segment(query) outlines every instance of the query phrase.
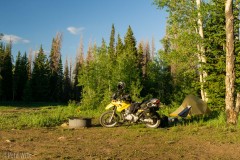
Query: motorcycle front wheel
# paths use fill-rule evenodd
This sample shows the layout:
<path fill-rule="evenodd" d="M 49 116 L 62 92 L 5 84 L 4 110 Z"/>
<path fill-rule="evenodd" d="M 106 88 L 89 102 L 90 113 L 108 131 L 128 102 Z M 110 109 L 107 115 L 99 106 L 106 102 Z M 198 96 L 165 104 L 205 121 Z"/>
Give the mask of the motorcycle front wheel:
<path fill-rule="evenodd" d="M 104 112 L 100 117 L 100 124 L 104 127 L 111 128 L 109 127 L 114 127 L 118 124 L 119 120 L 119 116 L 118 115 L 113 112 L 115 111 L 106 111 L 108 112 Z"/>
<path fill-rule="evenodd" d="M 149 118 L 153 121 L 151 122 L 149 122 L 145 123 L 146 127 L 151 128 L 158 128 L 159 127 L 161 122 L 160 117 L 156 112 L 155 114 L 154 114 Z"/>

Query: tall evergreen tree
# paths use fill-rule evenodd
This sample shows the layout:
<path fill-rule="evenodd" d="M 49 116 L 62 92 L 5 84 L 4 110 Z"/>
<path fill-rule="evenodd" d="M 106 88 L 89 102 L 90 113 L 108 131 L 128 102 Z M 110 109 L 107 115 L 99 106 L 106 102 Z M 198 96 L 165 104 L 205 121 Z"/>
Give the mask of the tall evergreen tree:
<path fill-rule="evenodd" d="M 66 59 L 64 70 L 63 86 L 63 101 L 66 102 L 70 99 L 71 95 L 71 82 L 69 73 L 68 60 Z"/>
<path fill-rule="evenodd" d="M 20 82 L 21 72 L 20 64 L 21 62 L 21 55 L 20 51 L 19 51 L 16 59 L 14 72 L 13 79 L 13 99 L 19 101 L 21 98 L 21 94 L 22 96 L 21 90 L 20 88 L 22 87 L 20 83 L 22 82 Z"/>
<path fill-rule="evenodd" d="M 145 45 L 144 41 L 141 41 L 138 46 L 138 53 L 140 62 L 139 62 L 141 70 L 141 74 L 142 78 L 143 89 L 141 93 L 141 94 L 145 96 L 148 89 L 147 82 L 147 76 L 148 64 L 149 62 L 148 57 L 150 54 L 149 50 L 149 46 L 147 42 Z"/>
<path fill-rule="evenodd" d="M 44 53 L 42 46 L 41 46 L 38 53 L 36 58 L 33 64 L 33 69 L 31 83 L 32 93 L 32 97 L 33 101 L 46 101 L 50 98 L 48 98 L 49 80 L 49 75 L 50 71 L 49 70 L 49 66 L 47 58 L 45 54 Z"/>
<path fill-rule="evenodd" d="M 145 42 L 141 41 L 138 46 L 138 50 L 139 60 L 140 62 L 138 63 L 142 66 L 138 66 L 140 67 L 142 71 L 141 72 L 142 77 L 145 78 L 146 74 L 146 61 L 147 63 L 146 59 L 146 55 L 144 53 L 144 43 Z"/>
<path fill-rule="evenodd" d="M 2 78 L 2 93 L 3 99 L 8 101 L 13 99 L 13 75 L 12 70 L 13 72 L 12 57 L 11 50 L 12 46 L 10 42 L 9 44 L 7 44 L 5 49 L 4 52 L 2 66 L 1 72 Z"/>
<path fill-rule="evenodd" d="M 32 97 L 32 90 L 31 86 L 32 70 L 32 62 L 33 64 L 32 59 L 32 50 L 30 50 L 27 60 L 27 64 L 26 69 L 27 67 L 26 71 L 27 69 L 27 81 L 24 88 L 23 93 L 23 98 L 22 96 L 23 101 L 29 102 L 33 100 Z"/>
<path fill-rule="evenodd" d="M 124 46 L 121 38 L 119 34 L 118 35 L 116 47 L 116 56 L 119 56 L 117 55 L 123 54 Z"/>
<path fill-rule="evenodd" d="M 147 66 L 149 62 L 154 60 L 154 57 L 151 58 L 150 49 L 149 43 L 147 40 L 144 45 L 144 55 L 143 53 L 144 57 L 144 61 L 146 68 L 146 75 L 145 75 L 146 77 L 148 73 L 147 72 Z"/>
<path fill-rule="evenodd" d="M 3 43 L 0 43 L 0 100 L 4 99 L 3 98 L 3 94 L 2 83 L 2 70 L 3 66 L 4 52 L 4 47 Z"/>
<path fill-rule="evenodd" d="M 63 67 L 62 59 L 60 56 L 59 63 L 58 76 L 57 85 L 56 87 L 58 91 L 57 94 L 57 100 L 55 101 L 62 101 L 63 93 L 63 78 L 64 80 Z"/>
<path fill-rule="evenodd" d="M 109 45 L 108 54 L 110 55 L 111 59 L 115 60 L 116 56 L 115 51 L 115 29 L 114 24 L 112 24 L 112 28 L 111 32 Z"/>
<path fill-rule="evenodd" d="M 137 58 L 138 54 L 137 56 L 136 40 L 133 33 L 131 26 L 129 26 L 126 34 L 124 40 L 124 49 L 126 50 L 124 50 L 126 54 L 132 54 L 136 56 Z"/>
<path fill-rule="evenodd" d="M 28 68 L 27 66 L 28 70 L 28 79 L 32 78 L 31 77 L 32 69 L 32 62 L 33 64 L 32 60 L 33 62 L 32 56 L 33 54 L 31 49 L 28 55 Z"/>
<path fill-rule="evenodd" d="M 225 36 L 226 38 L 225 29 L 224 3 L 223 1 L 219 2 L 218 0 L 213 0 L 212 3 L 206 4 L 205 7 L 206 11 L 207 9 L 208 18 L 204 20 L 205 25 L 204 29 L 205 33 L 205 42 L 204 42 L 206 50 L 207 63 L 204 65 L 204 69 L 208 72 L 208 76 L 206 79 L 206 88 L 208 95 L 208 103 L 212 108 L 213 109 L 219 109 L 223 110 L 225 105 L 224 98 L 225 100 L 225 76 L 226 72 L 225 67 L 225 50 L 223 49 L 225 45 Z"/>

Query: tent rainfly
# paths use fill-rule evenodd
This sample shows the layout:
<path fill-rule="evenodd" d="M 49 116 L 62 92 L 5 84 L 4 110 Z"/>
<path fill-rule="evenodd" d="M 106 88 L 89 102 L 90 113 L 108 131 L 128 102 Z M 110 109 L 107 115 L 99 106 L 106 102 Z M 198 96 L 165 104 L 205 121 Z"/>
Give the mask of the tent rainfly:
<path fill-rule="evenodd" d="M 199 98 L 193 95 L 187 95 L 184 100 L 180 107 L 170 114 L 171 117 L 178 117 L 176 116 L 185 117 L 195 115 L 204 115 L 210 113 L 211 111 L 207 106 L 206 102 L 205 102 Z"/>

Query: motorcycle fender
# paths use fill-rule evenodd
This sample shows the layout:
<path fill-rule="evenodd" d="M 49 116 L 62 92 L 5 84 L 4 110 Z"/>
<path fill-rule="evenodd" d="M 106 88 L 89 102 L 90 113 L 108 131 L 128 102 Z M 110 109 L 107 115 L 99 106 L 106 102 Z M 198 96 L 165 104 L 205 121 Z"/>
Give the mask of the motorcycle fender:
<path fill-rule="evenodd" d="M 114 107 L 115 106 L 111 103 L 109 104 L 104 108 L 107 110 L 108 110 Z"/>

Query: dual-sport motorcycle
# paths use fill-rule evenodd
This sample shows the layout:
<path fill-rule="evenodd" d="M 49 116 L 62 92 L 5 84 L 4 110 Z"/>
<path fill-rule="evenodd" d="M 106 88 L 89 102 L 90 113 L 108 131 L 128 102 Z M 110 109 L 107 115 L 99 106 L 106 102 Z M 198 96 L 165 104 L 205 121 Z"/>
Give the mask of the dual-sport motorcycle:
<path fill-rule="evenodd" d="M 120 123 L 130 122 L 131 123 L 143 123 L 147 126 L 145 127 L 153 128 L 157 128 L 160 126 L 161 120 L 160 116 L 157 112 L 160 108 L 160 100 L 155 98 L 154 98 L 147 101 L 140 103 L 131 103 L 127 101 L 121 100 L 112 100 L 110 104 L 107 105 L 105 109 L 108 110 L 100 115 L 100 124 L 104 127 L 114 127 Z M 129 114 L 129 112 L 130 106 L 134 107 L 133 113 Z M 130 105 L 135 105 L 133 106 Z"/>

